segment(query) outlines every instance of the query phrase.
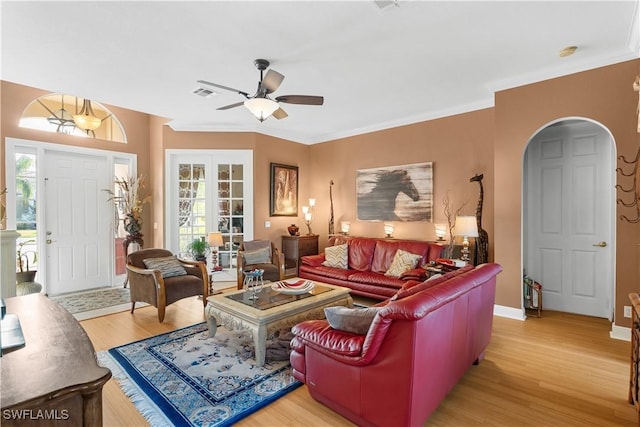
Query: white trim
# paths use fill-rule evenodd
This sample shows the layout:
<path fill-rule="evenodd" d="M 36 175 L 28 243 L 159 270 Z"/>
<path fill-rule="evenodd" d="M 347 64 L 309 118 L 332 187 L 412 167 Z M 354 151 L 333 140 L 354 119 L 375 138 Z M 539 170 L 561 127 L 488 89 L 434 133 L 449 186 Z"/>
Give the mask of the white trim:
<path fill-rule="evenodd" d="M 631 342 L 631 329 L 627 327 L 623 327 L 615 325 L 613 322 L 612 327 L 610 333 L 610 338 L 615 339 L 627 341 Z"/>
<path fill-rule="evenodd" d="M 106 157 L 109 170 L 112 175 L 116 159 L 122 159 L 130 163 L 132 174 L 137 175 L 137 158 L 136 154 L 85 147 L 60 144 L 34 140 L 5 137 L 5 180 L 8 190 L 6 202 L 7 206 L 7 228 L 15 228 L 16 205 L 15 196 L 15 155 L 17 147 L 26 147 L 35 151 L 37 161 L 36 168 L 37 177 L 44 177 L 44 156 L 46 151 L 90 155 L 98 157 Z M 38 239 L 37 246 L 40 259 L 47 260 L 46 234 L 43 227 L 42 232 L 38 233 Z M 122 276 L 115 276 L 115 253 L 111 249 L 106 252 L 111 254 L 109 277 L 109 286 L 117 285 Z M 37 178 L 36 192 L 39 206 L 45 206 L 46 192 L 44 188 L 44 179 Z M 43 284 L 43 288 L 46 293 L 47 287 L 46 279 L 47 275 L 46 261 L 38 269 L 38 281 Z M 46 224 L 44 209 L 37 209 L 37 224 Z"/>
<path fill-rule="evenodd" d="M 493 314 L 496 316 L 508 318 L 516 320 L 524 321 L 526 319 L 526 315 L 524 309 L 520 308 L 516 308 L 494 304 L 494 310 Z"/>

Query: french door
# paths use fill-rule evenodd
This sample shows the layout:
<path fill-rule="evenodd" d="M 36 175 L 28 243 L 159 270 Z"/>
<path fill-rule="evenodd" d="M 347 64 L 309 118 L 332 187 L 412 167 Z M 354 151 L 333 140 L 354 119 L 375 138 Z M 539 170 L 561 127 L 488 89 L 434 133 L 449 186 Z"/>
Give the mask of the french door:
<path fill-rule="evenodd" d="M 183 256 L 188 256 L 187 249 L 189 243 L 196 239 L 207 239 L 208 232 L 222 232 L 223 244 L 218 250 L 220 267 L 233 269 L 236 265 L 236 256 L 238 248 L 242 242 L 253 238 L 253 156 L 251 150 L 167 150 L 167 213 L 166 246 L 174 252 Z"/>

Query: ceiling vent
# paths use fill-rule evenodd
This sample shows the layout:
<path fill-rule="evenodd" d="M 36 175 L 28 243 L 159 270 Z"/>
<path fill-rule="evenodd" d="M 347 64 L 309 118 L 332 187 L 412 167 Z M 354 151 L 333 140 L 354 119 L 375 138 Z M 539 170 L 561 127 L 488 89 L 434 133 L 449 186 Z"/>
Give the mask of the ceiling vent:
<path fill-rule="evenodd" d="M 209 98 L 217 94 L 216 92 L 210 89 L 203 88 L 201 87 L 197 87 L 191 92 L 194 94 L 198 96 L 200 96 L 204 98 Z"/>
<path fill-rule="evenodd" d="M 374 0 L 374 2 L 380 10 L 385 10 L 390 8 L 393 6 L 399 6 L 398 4 L 398 0 Z"/>

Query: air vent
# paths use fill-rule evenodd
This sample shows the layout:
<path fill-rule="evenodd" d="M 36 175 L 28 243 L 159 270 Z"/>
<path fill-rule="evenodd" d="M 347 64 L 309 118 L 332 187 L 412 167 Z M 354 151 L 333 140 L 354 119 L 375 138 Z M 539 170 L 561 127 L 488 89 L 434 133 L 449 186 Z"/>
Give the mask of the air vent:
<path fill-rule="evenodd" d="M 389 8 L 393 6 L 399 6 L 398 4 L 398 0 L 374 0 L 374 2 L 377 6 L 379 9 L 384 10 Z"/>
<path fill-rule="evenodd" d="M 208 89 L 200 87 L 196 87 L 192 92 L 194 94 L 205 98 L 209 98 L 216 95 L 217 94 L 215 91 Z"/>

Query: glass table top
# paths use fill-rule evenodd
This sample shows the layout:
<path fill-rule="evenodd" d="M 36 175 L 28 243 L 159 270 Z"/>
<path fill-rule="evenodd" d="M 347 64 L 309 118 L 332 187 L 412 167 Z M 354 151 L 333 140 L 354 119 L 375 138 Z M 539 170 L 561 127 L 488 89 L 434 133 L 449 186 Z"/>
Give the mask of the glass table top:
<path fill-rule="evenodd" d="M 263 310 L 286 304 L 334 290 L 332 288 L 316 283 L 313 289 L 306 293 L 298 295 L 284 294 L 276 291 L 271 288 L 271 284 L 266 284 L 259 290 L 255 293 L 257 299 L 251 299 L 254 291 L 248 290 L 224 296 L 225 297 L 252 307 Z"/>

